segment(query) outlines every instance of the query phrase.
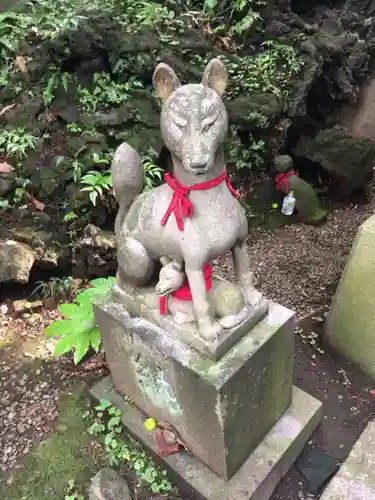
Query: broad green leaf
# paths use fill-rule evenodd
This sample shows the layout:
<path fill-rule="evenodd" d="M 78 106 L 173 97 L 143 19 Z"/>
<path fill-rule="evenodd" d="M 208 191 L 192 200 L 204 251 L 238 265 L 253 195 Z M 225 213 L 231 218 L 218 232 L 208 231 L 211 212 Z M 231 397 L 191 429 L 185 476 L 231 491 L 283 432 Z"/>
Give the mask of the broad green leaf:
<path fill-rule="evenodd" d="M 73 333 L 68 334 L 70 335 L 66 335 L 58 341 L 54 348 L 53 355 L 58 357 L 72 350 L 76 343 L 80 335 L 81 334 Z"/>
<path fill-rule="evenodd" d="M 74 353 L 74 363 L 77 365 L 87 353 L 90 345 L 90 336 L 89 336 L 86 331 L 85 334 L 80 335 L 76 343 Z"/>
<path fill-rule="evenodd" d="M 81 324 L 85 321 L 87 320 L 91 320 L 93 316 L 93 310 L 91 301 L 85 301 L 81 302 L 78 304 L 71 304 L 73 305 L 75 306 L 74 312 L 74 316 L 71 317 L 71 320 L 76 324 L 74 328 L 80 328 Z M 66 305 L 70 305 L 70 304 L 66 304 Z"/>
<path fill-rule="evenodd" d="M 58 310 L 61 315 L 67 318 L 73 319 L 77 316 L 79 316 L 79 306 L 76 304 L 70 304 L 66 303 L 68 304 L 63 304 L 58 307 Z"/>
<path fill-rule="evenodd" d="M 97 176 L 92 174 L 85 174 L 81 179 L 81 183 L 89 184 L 91 185 L 95 184 L 97 180 Z"/>
<path fill-rule="evenodd" d="M 90 285 L 97 288 L 109 288 L 112 284 L 113 283 L 109 283 L 110 279 L 110 278 L 98 278 L 91 281 L 90 280 Z"/>
<path fill-rule="evenodd" d="M 46 338 L 59 337 L 65 336 L 71 332 L 72 332 L 75 325 L 74 321 L 70 320 L 57 320 L 44 329 L 44 334 Z"/>
<path fill-rule="evenodd" d="M 94 206 L 96 205 L 97 193 L 98 192 L 92 191 L 91 191 L 89 195 L 89 197 L 91 201 Z"/>
<path fill-rule="evenodd" d="M 101 342 L 101 334 L 99 328 L 95 327 L 91 329 L 90 334 L 90 343 L 93 349 L 96 353 L 98 353 L 100 348 Z"/>
<path fill-rule="evenodd" d="M 76 298 L 76 301 L 80 304 L 85 308 L 92 307 L 92 302 L 94 298 L 102 293 L 101 291 L 95 288 L 89 288 L 80 293 Z"/>

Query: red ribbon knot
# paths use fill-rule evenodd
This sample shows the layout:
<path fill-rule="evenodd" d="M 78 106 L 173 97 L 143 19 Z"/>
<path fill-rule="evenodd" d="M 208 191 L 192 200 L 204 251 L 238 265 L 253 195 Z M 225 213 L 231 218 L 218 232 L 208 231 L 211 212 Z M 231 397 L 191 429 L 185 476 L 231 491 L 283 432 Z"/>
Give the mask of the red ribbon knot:
<path fill-rule="evenodd" d="M 193 205 L 188 197 L 189 191 L 207 190 L 216 186 L 225 181 L 229 190 L 235 198 L 239 198 L 239 194 L 233 187 L 225 170 L 218 176 L 219 177 L 190 186 L 184 186 L 174 177 L 167 172 L 164 176 L 165 181 L 172 189 L 174 193 L 172 199 L 166 212 L 161 221 L 161 225 L 165 225 L 171 214 L 174 213 L 178 228 L 182 232 L 184 228 L 183 223 L 183 218 L 192 218 L 194 212 Z"/>
<path fill-rule="evenodd" d="M 277 191 L 281 191 L 283 185 L 287 194 L 289 192 L 289 188 L 288 177 L 292 175 L 294 175 L 298 177 L 298 173 L 294 171 L 288 171 L 290 172 L 282 173 L 278 173 L 275 180 L 276 186 Z"/>

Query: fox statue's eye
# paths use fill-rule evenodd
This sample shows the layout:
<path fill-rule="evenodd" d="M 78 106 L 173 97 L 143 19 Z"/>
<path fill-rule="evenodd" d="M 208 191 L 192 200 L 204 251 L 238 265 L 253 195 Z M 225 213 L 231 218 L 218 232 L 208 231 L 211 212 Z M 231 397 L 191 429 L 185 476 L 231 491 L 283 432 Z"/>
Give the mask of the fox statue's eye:
<path fill-rule="evenodd" d="M 205 132 L 209 130 L 215 122 L 216 120 L 216 116 L 209 116 L 211 117 L 207 117 L 204 121 L 203 119 L 202 126 L 202 131 Z"/>
<path fill-rule="evenodd" d="M 177 127 L 182 128 L 187 125 L 187 121 L 185 118 L 174 113 L 171 113 L 171 119 L 172 121 Z"/>

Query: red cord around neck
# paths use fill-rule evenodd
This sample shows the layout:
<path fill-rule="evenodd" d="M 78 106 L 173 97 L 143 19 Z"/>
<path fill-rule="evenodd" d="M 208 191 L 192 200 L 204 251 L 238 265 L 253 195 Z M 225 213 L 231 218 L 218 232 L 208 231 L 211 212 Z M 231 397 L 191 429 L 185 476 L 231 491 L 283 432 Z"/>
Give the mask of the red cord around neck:
<path fill-rule="evenodd" d="M 239 198 L 239 193 L 235 190 L 230 181 L 225 170 L 218 176 L 219 177 L 191 186 L 184 186 L 174 177 L 167 173 L 164 176 L 165 181 L 172 189 L 174 191 L 172 199 L 168 208 L 164 216 L 161 221 L 161 225 L 165 225 L 172 213 L 174 213 L 178 228 L 182 232 L 184 228 L 183 223 L 183 218 L 192 218 L 194 212 L 192 203 L 188 197 L 189 191 L 208 190 L 220 184 L 225 181 L 229 190 L 233 195 L 234 197 Z"/>
<path fill-rule="evenodd" d="M 290 172 L 282 173 L 278 173 L 275 180 L 276 186 L 277 191 L 281 191 L 282 187 L 286 188 L 285 189 L 286 194 L 287 193 L 289 192 L 289 188 L 288 177 L 292 175 L 298 176 L 298 173 L 294 171 L 288 171 Z"/>

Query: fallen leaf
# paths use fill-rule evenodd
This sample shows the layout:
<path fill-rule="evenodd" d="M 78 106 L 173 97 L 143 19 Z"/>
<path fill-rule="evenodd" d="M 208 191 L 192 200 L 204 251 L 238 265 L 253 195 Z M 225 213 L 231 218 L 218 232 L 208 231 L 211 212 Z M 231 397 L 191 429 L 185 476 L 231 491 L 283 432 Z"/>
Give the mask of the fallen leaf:
<path fill-rule="evenodd" d="M 9 164 L 5 162 L 1 162 L 0 165 L 0 173 L 8 173 L 14 171 L 14 168 Z"/>
<path fill-rule="evenodd" d="M 16 104 L 14 103 L 7 105 L 0 110 L 0 116 L 2 116 L 7 113 L 7 111 L 11 110 Z"/>
<path fill-rule="evenodd" d="M 26 73 L 27 71 L 26 64 L 26 60 L 24 56 L 18 55 L 15 59 L 15 65 L 22 73 Z"/>

